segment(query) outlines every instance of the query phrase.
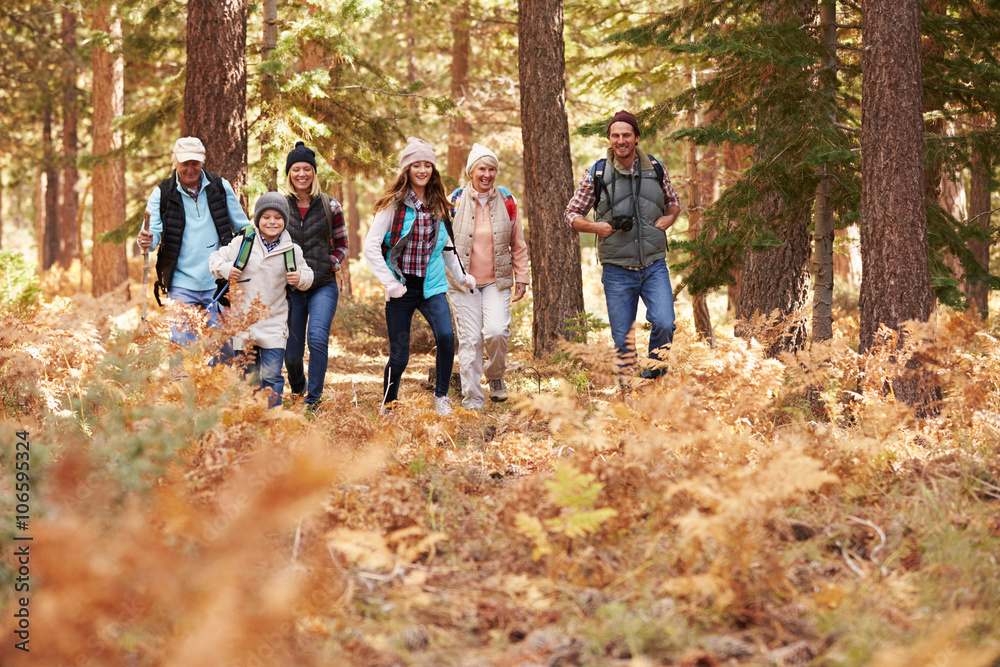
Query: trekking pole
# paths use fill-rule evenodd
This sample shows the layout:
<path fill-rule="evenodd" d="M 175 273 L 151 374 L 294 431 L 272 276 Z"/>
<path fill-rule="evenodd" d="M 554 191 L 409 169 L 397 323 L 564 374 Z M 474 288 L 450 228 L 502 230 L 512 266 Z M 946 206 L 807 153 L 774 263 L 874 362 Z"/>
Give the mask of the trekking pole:
<path fill-rule="evenodd" d="M 146 316 L 148 297 L 148 279 L 149 257 L 149 251 L 148 247 L 142 247 L 143 263 L 143 276 L 142 280 L 143 290 L 143 301 L 141 311 L 141 335 L 144 335 L 146 331 Z M 149 232 L 150 214 L 148 209 L 144 216 L 143 231 Z"/>

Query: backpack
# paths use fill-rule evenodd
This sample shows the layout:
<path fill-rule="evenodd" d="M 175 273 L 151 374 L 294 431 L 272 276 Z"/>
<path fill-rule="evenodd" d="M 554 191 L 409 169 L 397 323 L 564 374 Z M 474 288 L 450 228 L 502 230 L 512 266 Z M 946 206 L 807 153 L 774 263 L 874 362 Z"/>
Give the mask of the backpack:
<path fill-rule="evenodd" d="M 595 200 L 592 207 L 596 210 L 601 198 L 601 190 L 607 190 L 607 186 L 604 182 L 603 178 L 607 162 L 607 158 L 601 158 L 591 167 L 591 176 L 595 186 Z M 664 179 L 665 171 L 661 163 L 654 157 L 647 155 L 652 165 L 658 180 L 662 184 Z"/>
<path fill-rule="evenodd" d="M 243 237 L 233 266 L 240 271 L 244 270 L 250 258 L 255 231 L 252 225 L 247 225 L 237 233 Z M 229 285 L 229 279 L 219 278 L 215 280 L 216 288 L 211 305 L 217 302 L 224 307 L 229 307 L 230 303 L 226 295 Z M 283 252 L 287 272 L 293 272 L 297 269 L 295 260 L 293 247 Z"/>

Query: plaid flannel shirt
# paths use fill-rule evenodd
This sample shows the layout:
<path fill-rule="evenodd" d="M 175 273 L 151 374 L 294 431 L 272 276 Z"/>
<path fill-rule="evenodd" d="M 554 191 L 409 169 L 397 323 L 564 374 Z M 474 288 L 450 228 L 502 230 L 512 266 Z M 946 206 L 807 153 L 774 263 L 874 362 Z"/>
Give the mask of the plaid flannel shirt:
<path fill-rule="evenodd" d="M 339 270 L 341 264 L 346 258 L 348 251 L 348 238 L 346 225 L 341 205 L 336 199 L 330 198 L 330 205 L 332 216 L 332 232 L 330 258 L 331 264 L 335 271 Z"/>
<path fill-rule="evenodd" d="M 411 191 L 408 195 L 406 200 L 414 206 L 416 214 L 407 244 L 400 258 L 400 268 L 404 274 L 408 274 L 416 276 L 424 276 L 436 241 L 435 227 L 428 208 Z"/>

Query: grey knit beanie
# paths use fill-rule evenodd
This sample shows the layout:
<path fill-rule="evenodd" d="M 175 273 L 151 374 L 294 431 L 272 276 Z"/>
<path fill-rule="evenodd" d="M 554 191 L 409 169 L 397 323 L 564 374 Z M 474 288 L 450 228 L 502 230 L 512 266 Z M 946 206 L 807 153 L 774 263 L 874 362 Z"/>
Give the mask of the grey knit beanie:
<path fill-rule="evenodd" d="M 261 215 L 267 210 L 276 210 L 281 214 L 287 227 L 290 215 L 287 203 L 285 196 L 277 192 L 268 192 L 261 195 L 257 200 L 254 207 L 254 225 L 258 227 Z"/>

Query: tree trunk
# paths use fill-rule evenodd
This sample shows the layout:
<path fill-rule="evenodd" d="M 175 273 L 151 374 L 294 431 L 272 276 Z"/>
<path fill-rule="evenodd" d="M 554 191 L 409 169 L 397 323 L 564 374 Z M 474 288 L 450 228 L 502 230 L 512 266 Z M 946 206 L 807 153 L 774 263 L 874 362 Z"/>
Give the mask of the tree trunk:
<path fill-rule="evenodd" d="M 118 227 L 126 218 L 125 167 L 125 155 L 112 156 L 108 154 L 123 147 L 122 132 L 113 130 L 112 123 L 115 118 L 124 114 L 124 64 L 120 49 L 122 34 L 122 22 L 117 5 L 105 2 L 98 5 L 94 20 L 94 29 L 109 34 L 114 45 L 114 53 L 102 48 L 95 48 L 93 55 L 93 153 L 100 158 L 92 177 L 94 192 L 101 195 L 93 197 L 93 235 L 94 241 L 92 275 L 92 292 L 94 296 L 100 296 L 116 288 L 128 279 L 125 246 L 100 242 L 97 236 Z"/>
<path fill-rule="evenodd" d="M 44 190 L 43 201 L 44 205 L 42 241 L 43 245 L 41 270 L 47 270 L 55 264 L 57 259 L 59 246 L 59 237 L 57 227 L 58 189 L 58 173 L 55 166 L 55 153 L 53 148 L 52 129 L 52 107 L 50 102 L 46 101 L 43 110 L 43 125 L 42 140 L 43 146 Z"/>
<path fill-rule="evenodd" d="M 862 8 L 864 54 L 862 68 L 862 219 L 860 227 L 863 275 L 860 293 L 860 352 L 865 353 L 879 343 L 876 335 L 881 324 L 904 334 L 902 324 L 909 320 L 928 321 L 935 306 L 930 282 L 925 199 L 924 141 L 919 0 L 866 0 Z M 912 375 L 893 382 L 894 394 L 911 405 L 924 402 L 921 376 Z"/>
<path fill-rule="evenodd" d="M 725 142 L 723 149 L 724 176 L 725 186 L 729 187 L 740 178 L 745 168 L 745 162 L 748 155 L 748 148 L 742 145 L 737 145 L 730 142 Z M 742 274 L 742 268 L 732 271 L 731 281 L 727 289 L 727 311 L 735 314 L 739 297 Z"/>
<path fill-rule="evenodd" d="M 187 62 L 184 97 L 184 134 L 200 138 L 206 147 L 206 169 L 227 179 L 246 207 L 246 198 L 243 192 L 247 177 L 246 91 L 247 87 L 246 46 L 247 0 L 188 0 L 187 39 Z"/>
<path fill-rule="evenodd" d="M 451 98 L 458 107 L 458 115 L 451 118 L 449 136 L 447 168 L 447 174 L 456 181 L 463 182 L 466 161 L 472 145 L 472 127 L 464 113 L 467 106 L 471 47 L 470 34 L 470 0 L 464 0 L 458 9 L 451 14 L 451 26 L 453 39 L 451 69 Z"/>
<path fill-rule="evenodd" d="M 2 169 L 0 169 L 0 250 L 4 249 L 3 248 L 3 180 Z"/>
<path fill-rule="evenodd" d="M 688 141 L 686 154 L 688 211 L 688 235 L 690 240 L 696 240 L 701 231 L 701 218 L 704 207 L 702 203 L 701 182 L 699 171 L 698 147 L 694 141 Z M 693 317 L 696 334 L 699 340 L 707 342 L 711 347 L 715 348 L 715 338 L 707 303 L 707 296 L 703 293 L 691 295 Z M 688 110 L 690 127 L 694 128 L 698 127 L 698 113 L 696 107 Z M 691 86 L 697 86 L 697 71 L 692 68 L 691 77 Z"/>
<path fill-rule="evenodd" d="M 757 211 L 763 219 L 772 221 L 772 229 L 783 244 L 779 246 L 745 254 L 742 279 L 736 313 L 737 323 L 734 328 L 737 335 L 744 337 L 754 334 L 748 322 L 758 314 L 766 319 L 775 313 L 782 318 L 791 318 L 781 332 L 768 346 L 767 356 L 775 356 L 782 351 L 792 351 L 802 348 L 806 339 L 805 319 L 799 315 L 809 300 L 809 267 L 811 248 L 809 231 L 807 226 L 808 210 L 789 209 L 779 190 L 771 190 L 763 194 Z M 754 164 L 770 159 L 781 149 L 773 142 L 761 142 L 754 149 Z M 786 18 L 791 9 L 779 9 L 775 3 L 766 3 L 761 12 L 769 20 L 780 21 Z M 814 3 L 803 3 L 795 9 L 795 15 L 805 23 L 810 23 L 817 9 Z M 773 109 L 765 106 L 758 110 L 758 127 L 762 128 L 773 123 Z M 769 85 L 765 80 L 761 85 Z"/>
<path fill-rule="evenodd" d="M 358 208 L 358 194 L 353 172 L 345 170 L 345 188 L 347 201 L 346 218 L 348 237 L 348 257 L 352 259 L 361 258 L 362 238 L 360 224 L 360 212 Z"/>
<path fill-rule="evenodd" d="M 260 123 L 263 130 L 258 138 L 263 152 L 268 155 L 268 149 L 271 145 L 271 136 L 270 127 L 274 113 L 274 107 L 277 96 L 277 88 L 274 76 L 262 72 L 261 89 L 262 105 Z M 262 61 L 267 61 L 277 45 L 278 25 L 277 0 L 264 0 L 263 7 L 263 24 Z M 277 163 L 272 154 L 268 162 L 271 166 L 265 170 L 265 185 L 269 191 L 276 191 L 278 187 L 278 171 L 273 165 Z"/>
<path fill-rule="evenodd" d="M 823 341 L 832 339 L 832 308 L 834 281 L 833 260 L 834 218 L 830 202 L 832 182 L 823 166 L 824 175 L 816 194 L 814 213 L 814 251 L 815 279 L 813 291 L 812 330 L 812 341 Z M 834 111 L 837 77 L 836 49 L 837 45 L 836 1 L 820 5 L 820 16 L 823 27 L 824 42 L 828 52 L 821 77 L 829 106 L 825 115 L 831 126 L 835 121 Z"/>
<path fill-rule="evenodd" d="M 969 215 L 975 225 L 986 230 L 990 230 L 991 210 L 990 176 L 991 168 L 988 156 L 977 150 L 973 150 L 970 173 Z M 988 300 L 989 292 L 986 283 L 972 283 L 966 282 L 965 289 L 971 307 L 978 309 L 985 320 L 988 315 Z M 976 259 L 984 269 L 989 270 L 990 242 L 972 238 L 969 242 L 969 247 Z M 973 120 L 974 128 L 982 130 L 988 129 L 991 121 L 986 115 L 980 115 Z"/>
<path fill-rule="evenodd" d="M 78 234 L 77 223 L 79 195 L 76 190 L 78 179 L 78 170 L 76 164 L 78 151 L 77 108 L 77 68 L 75 58 L 76 48 L 76 15 L 66 8 L 62 9 L 62 33 L 63 47 L 68 56 L 65 60 L 63 75 L 63 118 L 62 141 L 63 163 L 60 175 L 60 199 L 57 218 L 57 226 L 59 241 L 57 261 L 63 268 L 69 268 L 78 254 L 77 238 Z"/>
<path fill-rule="evenodd" d="M 574 190 L 565 99 L 563 20 L 563 0 L 519 0 L 518 42 L 522 132 L 524 153 L 525 209 L 529 226 L 528 241 L 531 261 L 534 311 L 533 324 L 534 356 L 539 357 L 556 349 L 558 339 L 568 337 L 567 320 L 584 312 L 579 236 L 564 224 L 564 209 Z"/>

